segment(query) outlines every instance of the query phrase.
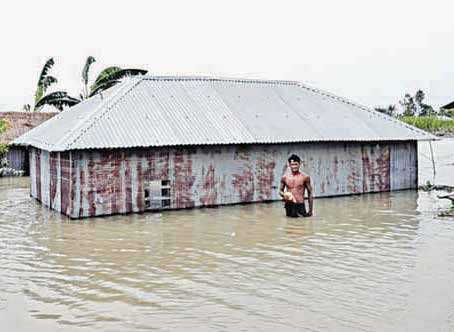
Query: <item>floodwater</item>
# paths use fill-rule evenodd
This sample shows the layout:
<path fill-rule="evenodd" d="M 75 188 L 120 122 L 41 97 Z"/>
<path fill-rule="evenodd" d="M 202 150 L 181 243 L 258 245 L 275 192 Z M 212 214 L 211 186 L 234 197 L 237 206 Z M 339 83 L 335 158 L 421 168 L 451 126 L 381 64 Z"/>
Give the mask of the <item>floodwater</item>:
<path fill-rule="evenodd" d="M 170 331 L 194 330 L 199 331 L 225 330 L 234 331 L 352 330 L 357 331 L 454 331 L 454 219 L 437 217 L 438 210 L 448 208 L 448 202 L 436 199 L 436 193 L 408 191 L 322 199 L 316 200 L 316 216 L 308 219 L 286 219 L 281 202 L 207 209 L 187 210 L 72 221 L 42 207 L 28 196 L 28 178 L 0 180 L 0 331 L 139 331 L 156 329 Z M 436 155 L 448 165 L 438 167 L 436 178 L 453 181 L 454 141 L 434 143 Z M 420 156 L 421 182 L 431 177 L 432 166 Z"/>

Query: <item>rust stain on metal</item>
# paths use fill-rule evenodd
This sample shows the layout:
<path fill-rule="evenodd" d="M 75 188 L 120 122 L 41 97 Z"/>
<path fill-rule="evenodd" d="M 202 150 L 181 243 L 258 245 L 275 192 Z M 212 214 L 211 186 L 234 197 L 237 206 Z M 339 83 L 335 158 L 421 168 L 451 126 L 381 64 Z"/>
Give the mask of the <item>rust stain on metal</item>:
<path fill-rule="evenodd" d="M 96 206 L 95 199 L 96 183 L 93 182 L 96 178 L 95 173 L 95 165 L 92 154 L 90 154 L 88 158 L 88 162 L 87 166 L 88 174 L 87 184 L 88 190 L 87 194 L 88 206 L 88 214 L 89 216 L 96 215 Z"/>
<path fill-rule="evenodd" d="M 362 146 L 361 150 L 362 154 L 363 172 L 363 192 L 389 191 L 390 186 L 389 148 L 386 146 L 379 146 L 375 147 Z"/>
<path fill-rule="evenodd" d="M 244 149 L 240 149 L 235 152 L 235 156 L 234 160 L 240 163 L 242 171 L 240 174 L 233 174 L 233 178 L 232 182 L 234 189 L 238 194 L 241 202 L 248 202 L 253 201 L 254 195 L 254 176 L 252 164 L 249 151 Z"/>
<path fill-rule="evenodd" d="M 85 170 L 84 170 L 82 165 L 79 164 L 79 188 L 79 216 L 83 216 L 84 215 L 83 206 L 83 202 L 85 183 Z"/>
<path fill-rule="evenodd" d="M 76 163 L 71 154 L 70 155 L 70 170 L 71 168 L 70 175 L 70 209 L 71 209 L 70 213 L 71 217 L 76 215 L 75 199 L 77 187 L 76 185 L 76 181 L 77 177 L 75 163 Z"/>
<path fill-rule="evenodd" d="M 50 198 L 49 205 L 52 207 L 56 198 L 57 190 L 57 184 L 58 178 L 57 169 L 58 157 L 57 153 L 51 153 L 49 154 L 50 166 L 49 170 L 50 172 Z"/>
<path fill-rule="evenodd" d="M 192 173 L 192 154 L 187 151 L 176 150 L 174 154 L 173 165 L 174 163 L 174 185 L 175 203 L 175 207 L 180 208 L 186 208 L 195 206 L 194 197 L 192 191 L 195 178 Z"/>
<path fill-rule="evenodd" d="M 142 167 L 142 160 L 144 157 L 143 155 L 140 151 L 137 155 L 137 167 L 136 165 L 137 183 L 138 185 L 136 199 L 137 208 L 139 212 L 143 212 L 145 210 L 144 201 L 144 192 L 143 183 L 144 179 Z"/>
<path fill-rule="evenodd" d="M 273 160 L 268 160 L 263 156 L 257 160 L 257 184 L 258 200 L 271 200 L 272 196 L 273 186 L 275 178 L 274 175 L 274 171 L 277 163 Z"/>
<path fill-rule="evenodd" d="M 41 192 L 42 192 L 41 187 L 41 150 L 34 150 L 36 151 L 35 160 L 35 166 L 36 176 L 35 174 L 36 183 L 37 199 L 40 201 L 42 201 Z"/>
<path fill-rule="evenodd" d="M 214 166 L 210 164 L 207 170 L 202 166 L 202 173 L 203 181 L 202 187 L 203 191 L 199 202 L 203 205 L 208 206 L 217 204 L 217 182 L 215 176 L 215 170 Z"/>
<path fill-rule="evenodd" d="M 144 211 L 144 186 L 150 181 L 158 180 L 169 181 L 171 188 L 170 208 L 181 208 L 276 199 L 281 173 L 287 172 L 287 158 L 289 151 L 299 154 L 303 161 L 303 171 L 311 176 L 316 196 L 321 196 L 390 190 L 391 174 L 394 188 L 408 188 L 414 185 L 415 174 L 407 174 L 417 171 L 414 143 L 406 143 L 411 149 L 402 143 L 382 144 L 324 145 L 308 144 L 304 145 L 290 144 L 282 148 L 264 146 L 200 148 L 180 148 L 70 152 L 62 153 L 51 153 L 49 158 L 39 149 L 31 149 L 32 172 L 31 179 L 32 195 L 47 205 L 50 201 L 51 207 L 75 218 L 85 216 L 105 215 L 135 211 Z M 391 158 L 395 161 L 391 170 Z"/>
<path fill-rule="evenodd" d="M 61 211 L 65 214 L 69 214 L 69 210 L 70 202 L 69 200 L 70 196 L 70 161 L 69 152 L 60 153 L 61 183 Z"/>
<path fill-rule="evenodd" d="M 339 178 L 339 163 L 340 163 L 337 155 L 334 156 L 333 167 L 333 178 L 336 184 L 336 190 L 335 188 L 336 193 L 339 193 L 340 189 Z"/>
<path fill-rule="evenodd" d="M 360 188 L 358 185 L 360 182 L 360 173 L 358 173 L 356 160 L 352 159 L 348 163 L 350 167 L 348 174 L 347 181 L 347 191 L 350 193 L 356 194 L 360 192 Z"/>
<path fill-rule="evenodd" d="M 131 171 L 129 155 L 125 160 L 125 181 L 124 188 L 126 200 L 125 205 L 125 212 L 130 212 L 133 210 L 132 205 L 132 184 Z"/>
<path fill-rule="evenodd" d="M 111 210 L 114 215 L 120 212 L 119 207 L 120 186 L 119 181 L 120 183 L 120 156 L 118 152 L 112 152 L 109 156 L 111 167 L 112 184 L 111 185 Z"/>

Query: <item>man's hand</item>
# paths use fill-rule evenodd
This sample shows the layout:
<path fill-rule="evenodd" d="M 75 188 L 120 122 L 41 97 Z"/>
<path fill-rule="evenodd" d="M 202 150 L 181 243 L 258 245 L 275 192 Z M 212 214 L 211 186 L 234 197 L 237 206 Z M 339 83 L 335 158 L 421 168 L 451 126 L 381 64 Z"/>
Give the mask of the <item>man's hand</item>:
<path fill-rule="evenodd" d="M 286 201 L 285 192 L 284 192 L 286 184 L 285 183 L 284 178 L 282 178 L 280 183 L 279 194 L 284 201 L 285 199 Z"/>

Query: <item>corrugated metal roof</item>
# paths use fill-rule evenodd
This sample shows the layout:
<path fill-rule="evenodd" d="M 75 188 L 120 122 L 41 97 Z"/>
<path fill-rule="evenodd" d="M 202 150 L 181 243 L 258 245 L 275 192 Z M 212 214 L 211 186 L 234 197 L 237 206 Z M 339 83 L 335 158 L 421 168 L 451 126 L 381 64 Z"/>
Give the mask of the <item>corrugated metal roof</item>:
<path fill-rule="evenodd" d="M 275 143 L 321 141 L 355 141 L 432 140 L 437 138 L 425 132 L 395 119 L 320 90 L 308 87 L 298 82 L 211 78 L 207 77 L 160 77 L 144 76 L 128 80 L 103 93 L 85 101 L 65 111 L 16 140 L 15 143 L 29 145 L 52 151 L 84 149 L 190 145 Z"/>

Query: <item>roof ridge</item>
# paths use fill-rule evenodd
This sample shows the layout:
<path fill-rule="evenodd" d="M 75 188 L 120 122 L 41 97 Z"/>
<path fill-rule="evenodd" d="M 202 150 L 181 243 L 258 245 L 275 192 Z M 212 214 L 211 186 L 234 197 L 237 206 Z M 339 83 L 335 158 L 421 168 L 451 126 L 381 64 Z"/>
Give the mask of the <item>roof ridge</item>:
<path fill-rule="evenodd" d="M 107 114 L 110 109 L 122 98 L 129 92 L 139 83 L 141 82 L 141 79 L 131 78 L 131 79 L 122 83 L 122 84 L 114 94 L 109 96 L 94 109 L 74 130 L 61 138 L 58 145 L 60 145 L 60 142 L 67 140 L 70 141 L 63 147 L 66 149 L 70 149 L 72 145 L 78 141 L 90 128 Z M 107 107 L 105 106 L 111 102 L 112 104 Z M 72 135 L 74 137 L 70 139 Z M 77 135 L 74 133 L 78 133 Z"/>
<path fill-rule="evenodd" d="M 436 139 L 435 136 L 423 130 L 408 124 L 395 118 L 379 112 L 371 108 L 361 104 L 353 101 L 344 97 L 339 96 L 328 91 L 306 85 L 301 82 L 298 82 L 300 87 L 330 98 L 344 103 L 353 106 L 369 113 L 377 117 L 385 120 L 399 125 L 420 134 L 432 136 L 432 138 Z"/>
<path fill-rule="evenodd" d="M 144 80 L 165 81 L 216 81 L 227 82 L 250 83 L 278 84 L 289 85 L 296 85 L 300 82 L 291 80 L 272 80 L 268 79 L 246 78 L 224 77 L 219 76 L 197 75 L 144 75 L 140 77 Z"/>

